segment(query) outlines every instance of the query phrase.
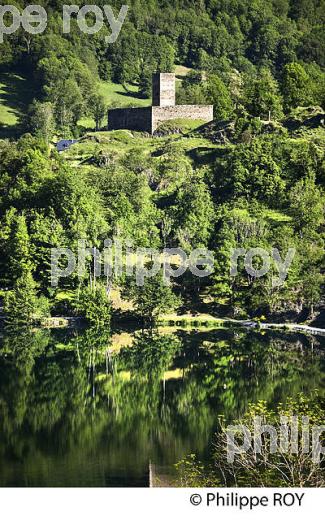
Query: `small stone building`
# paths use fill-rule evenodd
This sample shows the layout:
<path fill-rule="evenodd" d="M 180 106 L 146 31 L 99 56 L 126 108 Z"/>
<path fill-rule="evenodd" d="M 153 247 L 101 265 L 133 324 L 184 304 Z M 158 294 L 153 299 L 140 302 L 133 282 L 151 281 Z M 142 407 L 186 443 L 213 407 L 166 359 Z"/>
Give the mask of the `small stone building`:
<path fill-rule="evenodd" d="M 213 105 L 175 105 L 176 94 L 175 85 L 175 74 L 169 73 L 156 73 L 153 75 L 152 100 L 152 106 L 143 108 L 110 109 L 108 113 L 108 130 L 127 129 L 137 131 L 143 131 L 154 134 L 160 124 L 166 121 L 177 119 L 186 119 L 201 120 L 208 122 L 213 121 Z"/>

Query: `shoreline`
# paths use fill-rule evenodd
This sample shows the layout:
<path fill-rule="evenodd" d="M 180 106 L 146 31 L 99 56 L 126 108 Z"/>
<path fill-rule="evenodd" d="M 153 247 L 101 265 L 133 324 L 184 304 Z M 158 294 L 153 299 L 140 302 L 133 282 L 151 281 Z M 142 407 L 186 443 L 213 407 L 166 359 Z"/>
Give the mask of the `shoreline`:
<path fill-rule="evenodd" d="M 252 320 L 238 320 L 230 318 L 219 318 L 207 314 L 189 315 L 163 315 L 157 320 L 156 325 L 168 325 L 172 327 L 185 327 L 219 328 L 225 325 L 230 324 L 243 328 L 260 330 L 280 330 L 288 332 L 298 332 L 308 334 L 325 336 L 325 329 L 297 323 L 274 323 L 260 322 Z M 84 324 L 83 318 L 79 317 L 51 317 L 43 320 L 41 324 L 37 328 L 44 329 L 67 328 L 76 328 Z M 123 326 L 127 327 L 138 323 L 137 319 L 125 321 L 119 320 L 114 321 L 114 325 Z M 0 323 L 5 318 L 1 317 Z"/>
<path fill-rule="evenodd" d="M 156 323 L 158 325 L 167 325 L 175 327 L 186 326 L 186 327 L 219 328 L 225 325 L 230 324 L 244 328 L 260 330 L 280 330 L 290 332 L 299 332 L 308 334 L 325 336 L 325 329 L 296 323 L 264 323 L 251 320 L 238 320 L 230 318 L 219 318 L 208 315 L 201 314 L 196 316 L 190 315 L 183 315 L 179 316 L 173 315 L 164 315 L 159 318 Z M 82 318 L 68 317 L 56 317 L 52 318 L 47 318 L 39 328 L 72 328 L 77 327 L 83 324 Z M 134 325 L 137 321 L 120 322 L 117 320 L 115 324 L 120 325 Z"/>
<path fill-rule="evenodd" d="M 189 324 L 204 326 L 216 325 L 223 326 L 221 324 L 232 323 L 240 327 L 257 329 L 260 330 L 279 330 L 307 333 L 315 335 L 325 335 L 325 329 L 310 326 L 296 323 L 269 323 L 259 322 L 252 320 L 238 320 L 230 318 L 218 318 L 208 315 L 204 315 L 192 316 L 186 315 L 178 317 L 174 315 L 171 317 L 167 316 L 163 316 L 158 320 L 158 324 L 168 324 L 176 326 L 176 325 Z"/>

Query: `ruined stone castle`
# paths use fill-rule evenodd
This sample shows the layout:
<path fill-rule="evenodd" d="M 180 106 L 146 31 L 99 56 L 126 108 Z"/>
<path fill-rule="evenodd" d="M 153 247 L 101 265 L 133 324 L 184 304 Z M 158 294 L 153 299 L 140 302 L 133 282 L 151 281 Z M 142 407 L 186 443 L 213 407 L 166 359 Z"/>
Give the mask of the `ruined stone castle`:
<path fill-rule="evenodd" d="M 153 75 L 152 102 L 152 107 L 138 108 L 110 109 L 108 115 L 108 130 L 126 129 L 147 132 L 153 135 L 160 124 L 166 121 L 178 119 L 186 119 L 201 120 L 207 122 L 213 121 L 213 105 L 176 105 L 175 98 L 175 74 L 169 73 L 157 73 Z"/>

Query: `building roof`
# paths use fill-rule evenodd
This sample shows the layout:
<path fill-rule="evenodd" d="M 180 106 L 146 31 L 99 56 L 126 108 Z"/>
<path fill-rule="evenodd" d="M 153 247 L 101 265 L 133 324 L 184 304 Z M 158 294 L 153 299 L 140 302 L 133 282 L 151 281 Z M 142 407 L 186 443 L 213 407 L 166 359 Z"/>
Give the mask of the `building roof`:
<path fill-rule="evenodd" d="M 69 148 L 69 147 L 79 141 L 75 140 L 61 140 L 56 144 L 56 148 L 58 152 L 62 152 Z"/>

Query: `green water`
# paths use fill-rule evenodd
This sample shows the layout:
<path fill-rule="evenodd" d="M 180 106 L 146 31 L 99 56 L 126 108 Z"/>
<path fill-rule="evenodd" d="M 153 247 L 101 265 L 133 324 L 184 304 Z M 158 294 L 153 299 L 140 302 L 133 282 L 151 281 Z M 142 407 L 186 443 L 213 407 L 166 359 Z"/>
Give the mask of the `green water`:
<path fill-rule="evenodd" d="M 273 405 L 303 391 L 307 395 L 317 388 L 322 392 L 325 387 L 325 347 L 317 340 L 312 341 L 303 336 L 235 331 L 229 329 L 212 331 L 175 331 L 162 330 L 156 333 L 126 332 L 111 334 L 92 330 L 25 333 L 2 336 L 0 343 L 0 486 L 148 486 L 150 477 L 163 484 L 172 483 L 175 478 L 174 464 L 188 454 L 195 452 L 202 461 L 209 460 L 214 435 L 218 427 L 218 415 L 224 415 L 227 421 L 240 416 L 246 409 L 249 402 L 264 399 Z"/>

